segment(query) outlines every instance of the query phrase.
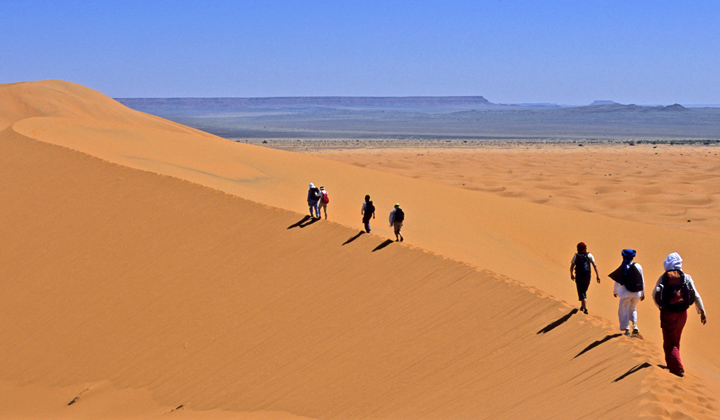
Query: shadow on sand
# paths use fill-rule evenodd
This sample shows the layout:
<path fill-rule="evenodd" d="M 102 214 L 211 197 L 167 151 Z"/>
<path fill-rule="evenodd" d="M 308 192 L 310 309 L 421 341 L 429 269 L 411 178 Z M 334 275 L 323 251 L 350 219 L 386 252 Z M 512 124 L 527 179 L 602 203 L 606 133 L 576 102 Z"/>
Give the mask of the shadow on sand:
<path fill-rule="evenodd" d="M 294 224 L 289 226 L 287 229 L 291 229 L 297 227 L 303 228 L 320 220 L 319 218 L 315 218 L 306 215 L 301 220 Z"/>
<path fill-rule="evenodd" d="M 566 315 L 548 325 L 536 333 L 539 334 L 543 334 L 548 332 L 552 330 L 565 322 L 573 315 L 578 312 L 578 308 L 574 308 Z"/>
<path fill-rule="evenodd" d="M 614 338 L 620 337 L 624 334 L 619 333 L 611 335 L 608 335 L 604 338 L 602 340 L 598 340 L 594 342 L 588 346 L 575 356 L 574 358 L 576 358 L 587 352 L 592 349 Z"/>
<path fill-rule="evenodd" d="M 647 368 L 653 366 L 649 363 L 645 361 L 644 363 L 637 365 L 629 370 L 629 371 L 619 377 L 613 381 L 614 383 L 619 381 L 632 374 L 642 369 Z"/>
<path fill-rule="evenodd" d="M 364 231 L 360 231 L 359 233 L 354 236 L 350 238 L 342 244 L 343 246 L 352 242 L 357 239 L 362 235 L 366 233 Z"/>
<path fill-rule="evenodd" d="M 380 250 L 384 248 L 393 243 L 393 241 L 389 239 L 379 245 L 374 249 L 371 251 L 374 252 Z"/>

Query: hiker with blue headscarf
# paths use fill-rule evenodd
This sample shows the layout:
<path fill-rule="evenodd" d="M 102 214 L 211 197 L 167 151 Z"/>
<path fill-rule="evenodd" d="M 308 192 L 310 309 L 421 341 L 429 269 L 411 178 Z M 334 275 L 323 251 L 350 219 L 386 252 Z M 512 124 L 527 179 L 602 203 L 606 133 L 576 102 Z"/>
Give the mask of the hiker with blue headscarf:
<path fill-rule="evenodd" d="M 623 261 L 619 267 L 608 275 L 615 281 L 613 295 L 620 298 L 618 313 L 620 328 L 626 336 L 641 337 L 638 328 L 636 307 L 640 301 L 644 300 L 644 280 L 642 268 L 639 264 L 633 261 L 636 255 L 636 251 L 632 249 L 624 249 L 621 253 Z M 633 330 L 631 336 L 630 329 L 630 321 L 633 325 Z"/>

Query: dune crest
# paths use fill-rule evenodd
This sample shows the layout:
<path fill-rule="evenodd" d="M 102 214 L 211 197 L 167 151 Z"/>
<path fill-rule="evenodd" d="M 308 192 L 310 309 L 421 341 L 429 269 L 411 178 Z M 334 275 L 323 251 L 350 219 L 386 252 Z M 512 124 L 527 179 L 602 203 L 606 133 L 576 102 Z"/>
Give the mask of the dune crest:
<path fill-rule="evenodd" d="M 124 128 L 122 120 L 103 124 L 93 119 L 32 114 L 15 120 L 0 133 L 2 179 L 0 236 L 7 245 L 0 249 L 1 308 L 0 327 L 9 345 L 0 347 L 1 386 L 40 393 L 35 418 L 138 416 L 127 407 L 103 407 L 101 393 L 131 392 L 148 416 L 168 413 L 209 418 L 220 410 L 245 418 L 259 418 L 267 413 L 310 418 L 569 418 L 674 418 L 678 410 L 696 419 L 712 418 L 718 403 L 717 381 L 697 366 L 681 383 L 662 370 L 658 345 L 616 336 L 614 324 L 599 316 L 579 314 L 555 295 L 549 282 L 557 268 L 547 254 L 564 247 L 558 238 L 531 238 L 556 225 L 532 228 L 532 221 L 504 220 L 497 212 L 550 218 L 555 209 L 520 206 L 464 191 L 451 191 L 449 197 L 469 202 L 438 203 L 437 211 L 457 210 L 461 218 L 481 208 L 496 219 L 480 223 L 467 219 L 464 235 L 435 226 L 420 197 L 405 196 L 406 208 L 415 209 L 412 244 L 438 244 L 432 251 L 480 247 L 481 253 L 448 254 L 453 260 L 412 246 L 389 243 L 381 236 L 363 234 L 347 226 L 360 216 L 356 199 L 365 184 L 377 189 L 380 203 L 413 188 L 432 193 L 446 190 L 442 186 L 291 154 L 230 143 L 216 138 L 152 126 L 145 133 L 137 121 Z M 300 213 L 306 181 L 299 176 L 323 178 L 335 184 L 331 217 L 343 223 L 306 221 Z M 0 410 L 12 415 L 18 407 L 0 397 Z M 225 158 L 227 174 L 207 171 Z M 508 273 L 476 268 L 509 266 Z M 133 129 L 143 138 L 121 141 Z M 374 222 L 382 234 L 385 214 Z M 677 394 L 690 403 L 673 406 Z M 547 248 L 538 252 L 533 241 L 547 243 Z M 602 218 L 588 232 L 610 223 Z M 712 302 L 714 295 L 706 288 L 702 296 Z M 716 360 L 698 351 L 701 362 Z M 83 391 L 76 404 L 66 405 Z"/>

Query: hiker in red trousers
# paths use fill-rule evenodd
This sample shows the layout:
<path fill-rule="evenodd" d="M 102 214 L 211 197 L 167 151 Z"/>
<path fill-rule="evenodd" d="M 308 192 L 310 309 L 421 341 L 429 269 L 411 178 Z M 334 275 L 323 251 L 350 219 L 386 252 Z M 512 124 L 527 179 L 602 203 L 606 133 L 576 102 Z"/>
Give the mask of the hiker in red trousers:
<path fill-rule="evenodd" d="M 700 315 L 702 324 L 706 324 L 706 314 L 701 298 L 690 275 L 683 273 L 682 268 L 682 259 L 678 253 L 670 253 L 664 261 L 665 273 L 659 278 L 653 292 L 653 300 L 660 309 L 661 321 L 661 326 L 663 334 L 663 347 L 667 366 L 670 372 L 680 377 L 684 376 L 684 368 L 681 361 L 679 351 L 681 335 L 687 319 L 687 309 L 694 303 L 697 311 Z"/>

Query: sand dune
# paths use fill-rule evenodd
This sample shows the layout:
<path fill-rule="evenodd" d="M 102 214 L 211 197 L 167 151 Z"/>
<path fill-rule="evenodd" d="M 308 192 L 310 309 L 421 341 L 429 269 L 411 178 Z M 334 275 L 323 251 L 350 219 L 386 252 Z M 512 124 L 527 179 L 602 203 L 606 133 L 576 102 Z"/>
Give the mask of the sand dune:
<path fill-rule="evenodd" d="M 87 89 L 59 81 L 0 86 L 4 130 L 0 134 L 0 168 L 3 180 L 0 229 L 1 327 L 6 345 L 0 347 L 0 412 L 4 418 L 322 418 L 683 418 L 713 418 L 719 407 L 717 332 L 710 309 L 719 298 L 709 282 L 718 263 L 711 257 L 717 237 L 540 205 L 300 155 L 229 142 L 123 108 Z M 616 336 L 612 299 L 591 288 L 591 307 L 598 311 L 588 316 L 571 312 L 572 290 L 566 271 L 577 236 L 591 244 L 591 251 L 609 267 L 622 242 L 632 240 L 657 267 L 647 264 L 648 279 L 657 275 L 668 237 L 685 258 L 709 308 L 710 324 L 702 328 L 690 321 L 684 343 L 689 375 L 680 380 L 657 366 L 663 362 L 651 322 L 658 316 L 646 301 L 640 311 L 649 336 L 647 342 Z M 383 211 L 399 200 L 408 211 L 407 244 L 387 243 L 386 210 L 373 222 L 377 235 L 358 235 L 360 200 L 369 192 Z M 331 221 L 303 222 L 305 186 L 310 181 L 325 185 L 331 193 Z M 41 106 L 44 95 L 59 91 L 72 97 L 66 110 L 60 100 L 53 111 Z"/>

